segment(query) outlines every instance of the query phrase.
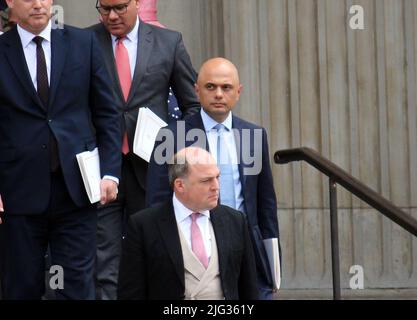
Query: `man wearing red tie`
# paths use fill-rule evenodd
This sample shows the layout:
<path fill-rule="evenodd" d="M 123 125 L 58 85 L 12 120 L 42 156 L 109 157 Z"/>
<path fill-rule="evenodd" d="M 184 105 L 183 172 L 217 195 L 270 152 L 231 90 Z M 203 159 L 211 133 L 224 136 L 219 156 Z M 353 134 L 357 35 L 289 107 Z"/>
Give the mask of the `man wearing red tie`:
<path fill-rule="evenodd" d="M 118 299 L 153 300 L 251 300 L 258 299 L 258 293 L 255 262 L 245 215 L 227 206 L 218 205 L 219 195 L 219 170 L 213 157 L 204 149 L 189 147 L 178 152 L 169 166 L 168 171 L 170 183 L 174 192 L 171 199 L 160 205 L 142 211 L 130 217 L 126 237 L 123 242 L 118 295 Z"/>
<path fill-rule="evenodd" d="M 101 16 L 101 23 L 91 27 L 97 36 L 105 59 L 105 64 L 111 76 L 118 107 L 122 114 L 123 134 L 120 138 L 123 142 L 121 153 L 123 154 L 122 177 L 117 201 L 113 204 L 99 208 L 98 226 L 97 277 L 97 297 L 103 299 L 116 299 L 117 279 L 121 244 L 123 216 L 131 214 L 145 208 L 145 191 L 148 162 L 133 154 L 133 142 L 139 108 L 148 107 L 164 121 L 168 123 L 168 94 L 171 86 L 180 106 L 183 116 L 192 115 L 200 106 L 193 89 L 196 79 L 196 75 L 179 33 L 146 24 L 138 18 L 139 0 L 97 0 L 96 7 Z"/>

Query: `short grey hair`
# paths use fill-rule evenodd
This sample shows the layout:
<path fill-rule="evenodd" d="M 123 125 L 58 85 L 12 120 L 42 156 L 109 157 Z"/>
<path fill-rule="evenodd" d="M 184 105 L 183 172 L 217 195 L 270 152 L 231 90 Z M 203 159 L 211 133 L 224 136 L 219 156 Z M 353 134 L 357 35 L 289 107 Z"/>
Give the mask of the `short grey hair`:
<path fill-rule="evenodd" d="M 187 158 L 185 153 L 180 154 L 176 153 L 173 158 L 168 164 L 168 176 L 170 185 L 173 190 L 174 188 L 174 183 L 176 179 L 181 178 L 185 178 L 188 176 L 190 163 L 188 163 Z"/>

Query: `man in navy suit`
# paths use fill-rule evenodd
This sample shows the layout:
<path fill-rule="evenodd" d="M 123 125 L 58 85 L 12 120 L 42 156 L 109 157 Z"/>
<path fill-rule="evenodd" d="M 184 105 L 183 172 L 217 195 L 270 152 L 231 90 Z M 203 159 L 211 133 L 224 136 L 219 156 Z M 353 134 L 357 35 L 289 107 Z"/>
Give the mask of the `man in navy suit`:
<path fill-rule="evenodd" d="M 0 38 L 0 215 L 1 272 L 4 299 L 40 299 L 45 291 L 44 280 L 44 255 L 49 244 L 51 255 L 51 261 L 57 276 L 54 280 L 57 286 L 56 299 L 94 299 L 94 270 L 97 214 L 95 207 L 89 203 L 75 155 L 98 147 L 100 155 L 101 183 L 101 203 L 106 204 L 116 199 L 121 162 L 120 151 L 120 116 L 115 106 L 112 88 L 94 36 L 91 32 L 69 27 L 52 31 L 50 21 L 52 0 L 35 1 L 7 0 L 7 4 L 18 18 L 18 25 Z"/>
<path fill-rule="evenodd" d="M 232 110 L 238 101 L 242 90 L 237 69 L 230 61 L 222 58 L 216 58 L 208 61 L 201 67 L 195 89 L 202 106 L 201 112 L 187 118 L 185 122 L 179 122 L 161 130 L 158 136 L 148 169 L 147 198 L 147 206 L 153 206 L 169 198 L 171 194 L 169 186 L 166 161 L 179 149 L 193 145 L 197 145 L 210 151 L 217 160 L 221 169 L 220 184 L 220 196 L 221 204 L 225 204 L 246 214 L 254 248 L 257 268 L 259 292 L 262 299 L 272 299 L 273 287 L 272 277 L 263 240 L 279 237 L 276 199 L 269 159 L 268 143 L 265 129 L 243 120 L 233 115 Z M 229 160 L 226 165 L 222 164 L 225 155 Z M 226 145 L 221 152 L 221 144 Z"/>

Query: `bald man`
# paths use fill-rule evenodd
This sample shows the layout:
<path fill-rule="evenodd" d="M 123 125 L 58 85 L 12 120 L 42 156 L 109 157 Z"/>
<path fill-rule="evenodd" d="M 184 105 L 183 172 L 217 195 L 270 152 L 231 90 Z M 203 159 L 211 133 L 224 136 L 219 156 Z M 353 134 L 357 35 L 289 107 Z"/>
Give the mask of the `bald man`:
<path fill-rule="evenodd" d="M 170 184 L 174 193 L 172 197 L 162 204 L 154 208 L 150 208 L 133 215 L 129 220 L 127 236 L 123 242 L 122 256 L 120 265 L 118 299 L 155 300 L 253 300 L 259 298 L 256 282 L 256 269 L 246 219 L 241 213 L 229 207 L 218 205 L 219 189 L 219 170 L 213 157 L 206 150 L 191 147 L 181 150 L 174 158 L 168 169 Z"/>
<path fill-rule="evenodd" d="M 241 212 L 247 216 L 251 236 L 256 260 L 260 299 L 272 299 L 274 290 L 272 278 L 263 239 L 279 238 L 276 197 L 273 184 L 272 174 L 269 161 L 268 143 L 265 129 L 234 116 L 232 111 L 239 100 L 242 89 L 237 68 L 229 61 L 223 58 L 213 58 L 204 63 L 200 70 L 195 89 L 197 95 L 202 106 L 202 111 L 184 121 L 173 124 L 160 131 L 148 169 L 147 198 L 147 206 L 153 206 L 171 197 L 168 178 L 168 169 L 166 161 L 171 155 L 183 146 L 197 145 L 211 153 L 219 165 L 221 173 L 220 178 L 220 202 Z"/>

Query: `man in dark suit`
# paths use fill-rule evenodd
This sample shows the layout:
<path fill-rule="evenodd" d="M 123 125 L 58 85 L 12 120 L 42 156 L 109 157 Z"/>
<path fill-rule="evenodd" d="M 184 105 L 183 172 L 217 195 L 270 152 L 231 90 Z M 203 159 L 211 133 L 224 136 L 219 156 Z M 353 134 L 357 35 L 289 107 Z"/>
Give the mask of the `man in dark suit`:
<path fill-rule="evenodd" d="M 220 185 L 220 197 L 221 203 L 232 207 L 246 214 L 248 222 L 256 259 L 260 296 L 263 300 L 272 298 L 273 288 L 272 278 L 263 239 L 278 238 L 278 224 L 276 199 L 269 159 L 268 144 L 265 129 L 243 120 L 233 115 L 231 111 L 238 102 L 242 88 L 236 67 L 228 60 L 221 58 L 208 60 L 201 68 L 195 88 L 202 106 L 201 112 L 192 116 L 185 121 L 172 124 L 160 131 L 148 169 L 147 204 L 152 206 L 169 198 L 171 194 L 167 177 L 167 169 L 166 160 L 170 159 L 171 154 L 183 146 L 198 145 L 210 151 L 218 161 L 221 170 Z M 225 157 L 231 161 L 223 161 Z M 224 140 L 221 144 L 220 137 Z M 224 144 L 226 148 L 220 148 Z"/>
<path fill-rule="evenodd" d="M 56 266 L 56 298 L 61 299 L 91 299 L 95 298 L 94 285 L 94 271 L 97 215 L 96 206 L 90 205 L 77 163 L 76 154 L 98 147 L 100 154 L 100 170 L 103 178 L 100 183 L 102 205 L 116 199 L 121 162 L 120 151 L 120 117 L 115 106 L 111 88 L 98 45 L 93 33 L 66 26 L 62 29 L 52 30 L 50 19 L 52 0 L 37 1 L 7 0 L 7 4 L 18 18 L 18 25 L 0 38 L 0 217 L 1 273 L 4 299 L 40 299 L 44 292 L 45 252 L 49 244 L 52 265 Z"/>
<path fill-rule="evenodd" d="M 180 150 L 169 167 L 169 178 L 174 194 L 171 199 L 158 206 L 144 210 L 130 217 L 127 235 L 123 242 L 123 247 L 120 271 L 118 299 L 159 300 L 219 300 L 258 299 L 256 283 L 256 269 L 245 216 L 235 210 L 218 204 L 219 190 L 219 170 L 212 156 L 206 150 L 192 147 Z"/>
<path fill-rule="evenodd" d="M 95 4 L 101 16 L 102 23 L 90 27 L 96 34 L 104 54 L 105 64 L 111 75 L 112 84 L 117 93 L 117 107 L 122 112 L 123 134 L 123 148 L 118 152 L 123 153 L 121 186 L 117 201 L 111 205 L 99 208 L 98 225 L 97 278 L 97 295 L 100 300 L 116 299 L 117 289 L 117 277 L 121 246 L 123 214 L 129 215 L 145 208 L 145 199 L 147 162 L 133 153 L 133 144 L 139 108 L 148 107 L 164 121 L 168 123 L 168 90 L 171 86 L 181 107 L 183 117 L 192 114 L 199 106 L 193 87 L 196 75 L 179 33 L 146 24 L 138 18 L 139 0 L 100 0 Z"/>

